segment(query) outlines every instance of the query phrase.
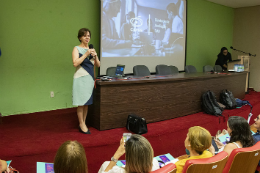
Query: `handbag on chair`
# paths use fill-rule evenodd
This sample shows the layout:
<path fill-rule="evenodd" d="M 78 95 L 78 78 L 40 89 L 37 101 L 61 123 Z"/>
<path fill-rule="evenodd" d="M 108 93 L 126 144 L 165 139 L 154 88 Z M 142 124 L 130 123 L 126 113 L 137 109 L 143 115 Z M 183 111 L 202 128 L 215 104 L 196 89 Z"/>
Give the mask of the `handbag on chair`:
<path fill-rule="evenodd" d="M 128 130 L 134 133 L 139 134 L 144 134 L 148 132 L 147 127 L 146 121 L 145 119 L 134 114 L 129 114 L 131 115 L 128 115 L 126 127 L 127 129 Z"/>

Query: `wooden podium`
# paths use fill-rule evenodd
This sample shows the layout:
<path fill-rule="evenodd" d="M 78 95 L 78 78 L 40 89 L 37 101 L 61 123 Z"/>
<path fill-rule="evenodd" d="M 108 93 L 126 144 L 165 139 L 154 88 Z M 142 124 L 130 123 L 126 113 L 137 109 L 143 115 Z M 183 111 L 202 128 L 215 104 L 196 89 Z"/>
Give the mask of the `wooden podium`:
<path fill-rule="evenodd" d="M 245 88 L 245 92 L 248 92 L 249 82 L 250 65 L 250 56 L 246 55 L 239 55 L 237 60 L 236 60 L 229 62 L 228 63 L 228 71 L 230 71 L 234 70 L 234 65 L 237 64 L 243 64 L 244 66 L 244 71 L 248 72 L 247 74 Z"/>

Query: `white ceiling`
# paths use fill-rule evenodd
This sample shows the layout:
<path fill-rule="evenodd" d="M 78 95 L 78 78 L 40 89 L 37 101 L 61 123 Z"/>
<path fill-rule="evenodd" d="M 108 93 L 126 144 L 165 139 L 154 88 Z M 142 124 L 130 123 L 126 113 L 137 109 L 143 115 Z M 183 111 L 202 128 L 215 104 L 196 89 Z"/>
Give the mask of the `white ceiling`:
<path fill-rule="evenodd" d="M 212 2 L 226 6 L 234 8 L 248 7 L 252 6 L 256 6 L 260 5 L 260 0 L 207 0 L 211 2 Z"/>

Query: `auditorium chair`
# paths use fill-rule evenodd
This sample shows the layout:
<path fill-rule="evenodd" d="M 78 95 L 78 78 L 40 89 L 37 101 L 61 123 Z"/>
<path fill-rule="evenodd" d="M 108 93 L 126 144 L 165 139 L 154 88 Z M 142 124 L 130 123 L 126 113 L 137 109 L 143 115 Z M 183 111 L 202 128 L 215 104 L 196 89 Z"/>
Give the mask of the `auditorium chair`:
<path fill-rule="evenodd" d="M 187 65 L 186 67 L 185 65 L 185 72 L 188 73 L 196 73 L 197 71 L 195 67 L 191 65 Z"/>
<path fill-rule="evenodd" d="M 260 166 L 258 164 L 256 170 L 257 171 L 259 172 L 260 170 Z"/>
<path fill-rule="evenodd" d="M 214 67 L 214 71 L 217 72 L 222 72 L 223 70 L 221 66 L 219 65 L 215 65 Z"/>
<path fill-rule="evenodd" d="M 260 159 L 260 141 L 254 145 L 254 146 L 246 148 L 238 148 L 233 150 L 230 155 L 225 167 L 223 171 L 223 173 L 254 173 Z"/>
<path fill-rule="evenodd" d="M 141 77 L 146 76 L 150 76 L 150 72 L 148 68 L 144 65 L 137 65 L 133 67 L 133 70 L 134 76 L 140 76 Z"/>
<path fill-rule="evenodd" d="M 203 72 L 209 72 L 214 71 L 213 67 L 209 65 L 205 65 L 204 67 L 203 65 Z"/>
<path fill-rule="evenodd" d="M 175 164 L 171 163 L 168 164 L 161 168 L 157 170 L 150 172 L 151 173 L 176 173 L 177 170 Z"/>
<path fill-rule="evenodd" d="M 106 71 L 106 76 L 115 77 L 116 69 L 116 67 L 108 67 Z"/>
<path fill-rule="evenodd" d="M 170 70 L 171 68 L 171 73 L 174 74 L 180 73 L 179 72 L 179 71 L 177 67 L 175 66 L 169 66 Z"/>
<path fill-rule="evenodd" d="M 184 164 L 183 172 L 181 173 L 221 173 L 223 170 L 228 159 L 228 154 L 224 151 L 223 151 L 218 154 L 212 157 L 203 159 L 194 159 L 186 161 L 185 166 Z"/>
<path fill-rule="evenodd" d="M 171 75 L 172 73 L 172 72 L 169 66 L 165 65 L 157 65 L 156 68 L 156 75 Z"/>

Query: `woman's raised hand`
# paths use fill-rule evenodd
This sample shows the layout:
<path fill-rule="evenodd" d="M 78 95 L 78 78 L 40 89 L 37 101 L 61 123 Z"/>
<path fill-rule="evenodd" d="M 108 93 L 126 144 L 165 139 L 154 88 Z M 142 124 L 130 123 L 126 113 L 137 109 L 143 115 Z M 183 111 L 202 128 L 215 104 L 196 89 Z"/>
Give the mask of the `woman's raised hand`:
<path fill-rule="evenodd" d="M 221 148 L 225 145 L 223 143 L 216 139 L 214 139 L 216 144 L 218 147 L 219 148 Z"/>
<path fill-rule="evenodd" d="M 114 155 L 114 157 L 115 159 L 119 159 L 125 152 L 125 143 L 123 137 L 122 137 L 120 141 L 120 145 Z"/>

